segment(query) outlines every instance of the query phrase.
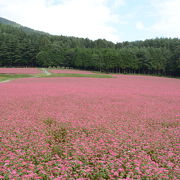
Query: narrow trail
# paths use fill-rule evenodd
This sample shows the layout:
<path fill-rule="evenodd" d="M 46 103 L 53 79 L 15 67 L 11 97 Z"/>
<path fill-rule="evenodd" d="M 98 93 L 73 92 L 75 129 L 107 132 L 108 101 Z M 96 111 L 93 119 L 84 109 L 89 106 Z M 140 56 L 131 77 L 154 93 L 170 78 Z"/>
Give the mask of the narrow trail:
<path fill-rule="evenodd" d="M 45 69 L 46 68 L 41 68 L 41 69 L 43 72 L 44 73 L 47 75 L 51 75 L 52 74 Z"/>
<path fill-rule="evenodd" d="M 8 80 L 0 81 L 0 83 L 5 83 L 11 81 L 9 78 Z"/>

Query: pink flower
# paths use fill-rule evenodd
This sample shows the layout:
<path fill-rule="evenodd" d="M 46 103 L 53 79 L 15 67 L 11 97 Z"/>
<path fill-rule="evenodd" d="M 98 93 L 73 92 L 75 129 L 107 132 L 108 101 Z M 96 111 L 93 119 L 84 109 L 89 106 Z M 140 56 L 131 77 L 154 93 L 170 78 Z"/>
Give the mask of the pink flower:
<path fill-rule="evenodd" d="M 114 172 L 114 176 L 119 176 L 119 174 L 116 170 L 116 172 Z"/>
<path fill-rule="evenodd" d="M 1 123 L 0 127 L 1 145 L 1 152 L 0 161 L 2 165 L 0 170 L 3 176 L 5 174 L 11 179 L 41 179 L 45 177 L 52 179 L 79 179 L 97 174 L 97 176 L 102 174 L 106 176 L 110 179 L 119 178 L 123 178 L 126 174 L 129 179 L 142 179 L 145 175 L 150 179 L 156 178 L 161 179 L 168 177 L 172 177 L 172 179 L 178 179 L 179 151 L 178 138 L 179 140 L 179 130 L 176 116 L 179 112 L 180 102 L 180 86 L 179 79 L 142 76 L 136 76 L 118 75 L 117 78 L 106 79 L 84 78 L 39 78 L 17 79 L 8 83 L 4 83 L 0 84 L 0 113 Z"/>

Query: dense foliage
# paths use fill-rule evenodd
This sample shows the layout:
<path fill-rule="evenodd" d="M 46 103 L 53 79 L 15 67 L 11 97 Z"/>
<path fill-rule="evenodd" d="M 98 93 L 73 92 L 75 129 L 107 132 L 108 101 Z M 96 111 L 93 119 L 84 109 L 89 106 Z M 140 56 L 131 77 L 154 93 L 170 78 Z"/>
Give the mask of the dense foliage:
<path fill-rule="evenodd" d="M 73 68 L 118 73 L 136 73 L 180 76 L 180 39 L 176 38 L 172 39 L 168 38 L 159 38 L 142 41 L 115 43 L 100 39 L 94 41 L 87 39 L 62 36 L 55 36 L 20 26 L 15 26 L 2 22 L 0 24 L 0 66 L 5 67 L 9 67 L 13 66 L 20 67 L 24 66 L 33 67 L 50 67 L 48 66 Z"/>

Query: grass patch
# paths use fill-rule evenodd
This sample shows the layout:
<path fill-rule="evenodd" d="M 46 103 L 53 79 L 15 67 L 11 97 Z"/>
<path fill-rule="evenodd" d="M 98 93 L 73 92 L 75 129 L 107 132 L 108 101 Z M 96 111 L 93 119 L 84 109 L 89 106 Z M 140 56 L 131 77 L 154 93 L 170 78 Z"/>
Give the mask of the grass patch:
<path fill-rule="evenodd" d="M 66 123 L 60 122 L 58 122 L 51 118 L 46 118 L 48 119 L 43 120 L 43 122 L 46 126 L 46 134 L 47 134 L 49 138 L 48 140 L 50 143 L 51 144 L 55 144 L 64 143 L 68 142 L 69 138 L 68 140 L 68 132 L 70 127 L 69 127 L 70 125 Z"/>
<path fill-rule="evenodd" d="M 136 73 L 110 73 L 108 74 L 115 75 L 126 75 L 139 76 L 147 76 L 151 77 L 149 76 L 156 77 L 169 78 L 171 78 L 180 79 L 180 77 L 176 76 L 161 75 L 159 74 L 160 75 L 157 74 L 150 74 Z"/>
<path fill-rule="evenodd" d="M 0 74 L 0 82 L 8 80 L 10 80 L 18 78 L 26 78 L 33 77 L 42 78 L 57 77 L 82 77 L 97 78 L 113 78 L 112 75 L 108 75 L 92 74 L 78 74 L 62 73 L 54 73 L 52 74 L 39 74 L 33 75 L 35 74 L 31 75 L 33 74 Z"/>
<path fill-rule="evenodd" d="M 112 75 L 107 75 L 93 74 L 77 74 L 63 73 L 54 73 L 50 75 L 43 74 L 38 76 L 39 77 L 82 77 L 97 78 L 113 78 Z"/>
<path fill-rule="evenodd" d="M 1 76 L 0 77 L 0 82 L 3 81 L 9 80 L 8 79 L 8 78 Z"/>
<path fill-rule="evenodd" d="M 0 74 L 0 81 L 11 80 L 12 79 L 21 78 L 34 77 L 34 75 L 28 74 Z"/>
<path fill-rule="evenodd" d="M 174 121 L 176 122 L 165 122 L 161 123 L 162 127 L 167 128 L 176 128 L 180 126 L 180 122 L 178 121 Z"/>

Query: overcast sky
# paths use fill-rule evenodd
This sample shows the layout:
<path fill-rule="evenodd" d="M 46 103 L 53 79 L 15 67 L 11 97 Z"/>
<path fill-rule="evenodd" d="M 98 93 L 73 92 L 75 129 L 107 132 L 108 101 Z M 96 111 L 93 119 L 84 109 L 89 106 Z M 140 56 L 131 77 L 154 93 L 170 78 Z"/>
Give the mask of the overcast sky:
<path fill-rule="evenodd" d="M 141 40 L 159 37 L 176 37 L 180 38 L 180 0 L 0 0 L 0 16 L 16 22 L 22 25 L 38 30 L 44 31 L 52 34 L 59 35 L 73 36 L 87 38 L 94 40 L 100 38 L 109 40 L 115 42 Z"/>

